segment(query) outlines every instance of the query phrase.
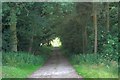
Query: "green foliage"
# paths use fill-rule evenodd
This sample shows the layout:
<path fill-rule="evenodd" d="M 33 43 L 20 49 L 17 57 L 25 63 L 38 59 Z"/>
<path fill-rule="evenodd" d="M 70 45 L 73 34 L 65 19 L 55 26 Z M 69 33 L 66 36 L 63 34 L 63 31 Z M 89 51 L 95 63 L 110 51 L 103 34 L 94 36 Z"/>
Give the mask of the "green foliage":
<path fill-rule="evenodd" d="M 42 64 L 47 57 L 48 57 L 50 52 L 51 52 L 49 47 L 45 47 L 50 45 L 49 42 L 57 36 L 61 38 L 60 39 L 62 43 L 62 47 L 66 50 L 67 54 L 66 55 L 70 57 L 71 61 L 75 64 L 87 64 L 85 63 L 92 65 L 92 64 L 96 65 L 97 64 L 99 65 L 104 64 L 104 66 L 110 66 L 108 67 L 114 66 L 110 64 L 115 64 L 116 66 L 116 60 L 117 62 L 119 57 L 118 50 L 118 44 L 119 46 L 118 37 L 118 3 L 110 3 L 109 8 L 109 31 L 107 31 L 107 22 L 106 24 L 107 18 L 106 3 L 98 3 L 96 4 L 97 8 L 97 27 L 98 25 L 97 34 L 97 54 L 86 54 L 89 53 L 93 53 L 94 49 L 94 44 L 95 36 L 94 31 L 95 31 L 93 26 L 94 22 L 93 17 L 94 17 L 93 4 L 91 3 L 36 3 L 32 2 L 28 3 L 23 3 L 9 2 L 7 3 L 3 3 L 2 8 L 3 8 L 2 17 L 2 49 L 3 51 L 7 51 L 7 53 L 3 53 L 3 64 L 6 65 L 15 65 L 15 66 L 19 65 L 28 64 L 33 65 Z M 10 13 L 13 8 L 16 11 L 13 13 L 16 17 L 13 19 L 17 20 L 16 25 L 17 30 L 16 28 L 17 42 L 18 40 L 17 47 L 19 52 L 18 53 L 8 52 L 11 51 L 11 46 L 13 45 L 11 41 L 13 41 L 11 37 L 13 32 L 10 31 L 10 20 L 12 24 L 15 20 L 11 20 L 11 16 Z M 31 52 L 33 55 L 26 53 L 21 52 L 19 51 Z M 116 67 L 113 68 L 116 70 Z"/>
<path fill-rule="evenodd" d="M 79 75 L 80 75 L 85 78 L 91 78 L 93 79 L 91 80 L 95 80 L 92 78 L 114 78 L 118 78 L 118 74 L 116 70 L 115 69 L 115 73 L 114 71 L 115 67 L 109 67 L 109 70 L 106 66 L 102 65 L 92 65 L 86 64 L 82 64 L 80 65 L 74 65 L 74 67 Z"/>
<path fill-rule="evenodd" d="M 63 44 L 63 47 L 69 50 L 69 51 L 79 53 L 77 52 L 82 51 L 82 46 L 81 48 L 82 43 L 82 39 L 80 35 L 77 34 L 82 34 L 82 31 L 80 27 L 79 22 L 78 24 L 75 20 L 71 20 L 66 24 L 65 24 L 61 31 L 60 35 L 62 35 L 60 37 Z"/>
<path fill-rule="evenodd" d="M 12 34 L 9 34 L 9 36 L 7 36 L 9 32 L 10 28 L 9 30 L 10 24 L 10 19 L 12 23 L 13 22 L 10 17 L 11 17 L 10 12 L 10 10 L 14 8 L 15 12 L 13 14 L 17 15 L 16 16 L 17 21 L 16 24 L 17 39 L 18 43 L 17 45 L 18 47 L 18 51 L 28 51 L 31 47 L 32 49 L 31 53 L 36 51 L 40 48 L 40 44 L 48 44 L 49 46 L 49 42 L 54 38 L 55 38 L 57 30 L 56 32 L 55 30 L 56 25 L 59 25 L 66 15 L 70 14 L 74 9 L 74 7 L 75 7 L 73 3 L 40 3 L 17 3 L 9 2 L 7 3 L 3 3 L 2 8 L 3 8 L 2 19 L 3 28 L 2 28 L 4 33 L 2 34 L 4 35 L 3 37 L 8 39 L 6 40 L 10 40 L 8 43 L 4 38 L 3 41 L 3 51 L 10 51 L 10 48 L 6 47 L 8 46 L 12 46 L 11 42 L 10 41 L 13 41 L 11 38 Z M 33 40 L 31 43 L 31 39 L 33 36 Z M 7 26 L 7 30 L 6 28 Z"/>
<path fill-rule="evenodd" d="M 8 53 L 3 53 L 2 60 L 3 65 L 16 66 L 24 66 L 24 64 L 35 65 L 39 65 L 44 63 L 44 60 L 45 62 L 47 58 L 45 57 L 48 55 L 44 54 L 38 55 L 36 56 L 29 53 L 21 52 L 13 53 L 15 52 L 6 52 Z"/>
<path fill-rule="evenodd" d="M 105 55 L 106 56 L 110 59 L 107 60 L 113 60 L 118 61 L 119 56 L 118 49 L 118 37 L 113 36 L 109 35 L 108 34 L 107 42 L 108 43 L 104 44 L 103 45 L 102 51 Z"/>
<path fill-rule="evenodd" d="M 49 40 L 52 40 L 53 34 L 53 30 L 51 29 L 50 20 L 46 17 L 45 17 L 47 13 L 47 12 L 43 10 L 46 10 L 45 6 L 43 6 L 47 4 L 37 3 L 17 3 L 11 2 L 12 3 L 7 2 L 9 3 L 3 3 L 2 8 L 3 8 L 2 17 L 2 21 L 3 27 L 2 25 L 3 29 L 2 27 L 3 34 L 2 32 L 3 36 L 3 51 L 10 51 L 12 45 L 11 42 L 12 41 L 14 40 L 11 40 L 12 32 L 10 32 L 10 19 L 12 24 L 15 21 L 11 20 L 10 10 L 14 8 L 15 11 L 16 12 L 12 13 L 16 15 L 17 23 L 16 21 L 16 26 L 17 38 L 18 44 L 17 44 L 19 52 L 20 51 L 28 51 L 30 47 L 32 47 L 32 51 L 30 52 L 34 52 L 38 50 L 40 46 L 41 42 L 44 45 L 45 44 L 51 41 Z M 33 37 L 33 42 L 31 42 L 31 38 Z M 49 3 L 46 5 L 51 5 L 51 6 L 53 5 Z M 49 7 L 46 8 L 49 9 Z M 14 7 L 13 6 L 14 4 Z M 31 44 L 33 45 L 30 45 Z"/>
<path fill-rule="evenodd" d="M 118 76 L 118 62 L 116 61 L 111 61 L 107 59 L 107 55 L 105 58 L 104 55 L 105 54 L 98 54 L 100 55 L 96 54 L 80 54 L 76 55 L 72 54 L 74 55 L 69 55 L 69 57 L 67 56 L 74 67 L 78 73 L 80 75 L 86 78 L 117 78 Z"/>
<path fill-rule="evenodd" d="M 46 53 L 47 54 L 43 53 L 45 54 L 35 55 L 29 53 L 23 52 L 16 52 L 18 53 L 12 52 L 4 52 L 2 56 L 2 65 L 3 63 L 2 68 L 3 68 L 2 71 L 2 77 L 5 78 L 24 78 L 30 76 L 31 73 L 34 72 L 34 71 L 42 66 L 48 58 L 50 56 Z M 46 50 L 49 52 L 47 48 Z"/>
<path fill-rule="evenodd" d="M 79 3 L 77 4 L 76 5 L 76 15 L 74 12 L 73 16 L 66 17 L 67 19 L 66 18 L 64 22 L 60 27 L 59 25 L 60 29 L 59 32 L 58 30 L 63 46 L 61 46 L 67 50 L 68 50 L 66 54 L 70 58 L 72 54 L 72 58 L 69 59 L 74 59 L 71 61 L 78 63 L 82 62 L 82 61 L 86 63 L 96 64 L 103 63 L 103 62 L 107 65 L 111 65 L 109 64 L 111 61 L 115 61 L 117 62 L 119 57 L 118 48 L 118 43 L 119 45 L 118 38 L 118 15 L 117 17 L 118 11 L 117 12 L 118 7 L 118 4 L 116 3 L 110 3 L 109 8 L 110 6 L 109 13 L 109 22 L 110 20 L 109 27 L 109 31 L 107 32 L 106 24 L 107 26 L 106 19 L 107 21 L 106 14 L 106 3 L 98 3 L 97 10 L 97 27 L 98 25 L 97 34 L 97 55 L 93 54 L 94 48 L 95 35 L 94 32 L 95 31 L 93 23 L 93 16 L 94 16 L 93 12 L 89 11 L 90 10 L 92 10 L 92 4 L 88 3 L 84 4 L 85 3 Z M 80 54 L 84 54 L 86 55 L 79 57 L 81 56 L 75 55 L 77 54 L 82 55 Z M 88 10 L 87 11 L 83 8 L 88 8 Z M 85 31 L 86 29 L 86 33 L 85 35 Z M 87 53 L 91 53 L 91 54 L 87 54 Z M 93 14 L 92 15 L 92 16 L 89 15 Z M 79 5 L 80 4 L 82 5 Z"/>
<path fill-rule="evenodd" d="M 40 53 L 47 54 L 49 56 L 50 55 L 52 51 L 52 47 L 42 46 L 40 49 Z"/>
<path fill-rule="evenodd" d="M 3 80 L 9 80 L 9 78 L 26 78 L 26 77 L 30 76 L 31 72 L 32 73 L 39 68 L 40 68 L 40 66 L 28 65 L 24 65 L 24 67 L 16 66 L 18 67 L 10 66 L 3 66 L 2 69 L 2 74 Z M 22 64 L 21 63 L 21 65 L 22 65 Z M 23 80 L 24 79 L 22 79 L 22 80 Z"/>

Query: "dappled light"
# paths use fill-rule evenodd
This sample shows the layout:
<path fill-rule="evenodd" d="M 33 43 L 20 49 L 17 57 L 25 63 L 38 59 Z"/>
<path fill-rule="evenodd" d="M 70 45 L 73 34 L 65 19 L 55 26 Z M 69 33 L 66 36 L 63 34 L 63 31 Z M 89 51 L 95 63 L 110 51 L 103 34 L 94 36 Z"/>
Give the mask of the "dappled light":
<path fill-rule="evenodd" d="M 51 41 L 51 45 L 54 47 L 60 47 L 61 45 L 61 43 L 60 38 L 57 37 Z"/>

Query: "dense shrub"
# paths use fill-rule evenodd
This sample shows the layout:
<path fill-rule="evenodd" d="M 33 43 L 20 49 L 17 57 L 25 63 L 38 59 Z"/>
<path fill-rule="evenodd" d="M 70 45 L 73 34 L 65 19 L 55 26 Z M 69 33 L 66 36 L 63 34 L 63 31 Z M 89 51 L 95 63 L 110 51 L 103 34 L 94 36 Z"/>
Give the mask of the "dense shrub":
<path fill-rule="evenodd" d="M 7 53 L 3 53 L 2 57 L 2 61 L 3 65 L 15 66 L 19 65 L 19 66 L 23 65 L 24 67 L 24 64 L 27 64 L 30 65 L 28 64 L 33 65 L 39 65 L 44 63 L 48 56 L 48 55 L 45 54 L 37 55 L 36 56 L 29 53 L 23 52 L 16 52 L 18 53 L 12 52 L 5 52 Z"/>
<path fill-rule="evenodd" d="M 118 61 L 119 54 L 118 51 L 118 37 L 110 35 L 108 35 L 107 38 L 105 45 L 104 43 L 103 46 L 100 48 L 102 49 L 100 53 L 103 54 L 104 54 L 104 58 L 105 57 L 109 60 L 113 60 Z M 101 52 L 102 52 L 103 53 L 101 53 Z"/>

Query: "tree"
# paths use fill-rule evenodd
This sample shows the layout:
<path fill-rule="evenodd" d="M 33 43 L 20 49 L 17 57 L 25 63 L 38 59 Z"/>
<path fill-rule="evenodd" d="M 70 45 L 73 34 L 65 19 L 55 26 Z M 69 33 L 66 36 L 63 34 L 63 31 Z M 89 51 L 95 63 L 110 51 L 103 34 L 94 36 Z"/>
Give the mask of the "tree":
<path fill-rule="evenodd" d="M 83 51 L 82 49 L 83 53 L 86 53 L 87 45 L 87 41 L 88 43 L 87 38 L 88 37 L 87 34 L 88 36 L 87 31 L 87 27 L 90 16 L 92 7 L 92 4 L 89 2 L 85 3 L 77 3 L 76 6 L 76 10 L 79 20 L 79 24 L 82 26 L 80 26 L 82 29 L 82 41 L 83 47 L 82 45 Z M 87 8 L 87 12 L 86 10 Z"/>
<path fill-rule="evenodd" d="M 96 6 L 97 8 L 97 3 L 93 3 L 93 20 L 94 24 L 93 22 L 94 30 L 94 36 L 95 34 L 94 41 L 95 39 L 94 44 L 94 52 L 96 55 L 97 51 L 97 10 Z"/>
<path fill-rule="evenodd" d="M 11 38 L 11 51 L 13 51 L 17 52 L 17 40 L 16 27 L 17 20 L 16 16 L 16 12 L 14 8 L 11 8 L 10 15 L 10 24 Z"/>
<path fill-rule="evenodd" d="M 106 5 L 106 12 L 107 16 L 106 14 L 107 18 L 107 25 L 106 23 L 107 28 L 107 32 L 109 32 L 109 2 L 107 2 Z"/>

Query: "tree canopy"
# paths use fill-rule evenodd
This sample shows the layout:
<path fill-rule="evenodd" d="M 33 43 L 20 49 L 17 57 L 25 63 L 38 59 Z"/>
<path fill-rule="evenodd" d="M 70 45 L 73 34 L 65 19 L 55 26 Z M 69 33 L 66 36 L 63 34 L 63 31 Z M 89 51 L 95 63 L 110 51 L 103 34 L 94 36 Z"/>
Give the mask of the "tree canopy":
<path fill-rule="evenodd" d="M 3 47 L 2 47 L 4 51 L 25 51 L 34 52 L 38 50 L 43 46 L 41 45 L 51 45 L 50 43 L 54 38 L 59 37 L 62 43 L 62 47 L 63 47 L 68 50 L 78 54 L 81 53 L 102 53 L 102 52 L 107 54 L 118 55 L 117 49 L 118 45 L 118 16 L 118 3 L 106 3 L 104 2 L 100 3 L 84 2 L 80 3 L 68 2 L 70 3 L 62 2 L 63 3 L 53 2 L 48 3 L 42 2 L 31 2 L 27 3 L 21 2 L 4 2 L 2 6 L 3 7 L 2 20 L 2 25 L 3 29 L 2 30 L 3 36 L 2 41 L 3 39 Z"/>

